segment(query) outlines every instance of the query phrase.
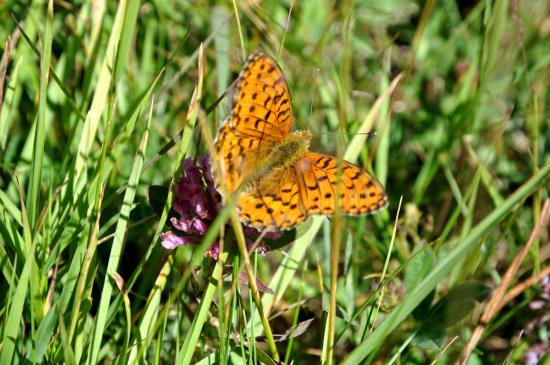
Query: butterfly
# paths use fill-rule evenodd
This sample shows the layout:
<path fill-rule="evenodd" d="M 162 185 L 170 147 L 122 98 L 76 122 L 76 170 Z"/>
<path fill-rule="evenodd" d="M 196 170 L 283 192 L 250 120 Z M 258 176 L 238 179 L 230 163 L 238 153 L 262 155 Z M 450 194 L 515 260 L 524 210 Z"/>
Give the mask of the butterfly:
<path fill-rule="evenodd" d="M 362 215 L 376 212 L 388 206 L 388 199 L 381 184 L 366 171 L 346 161 L 338 161 L 335 157 L 308 151 L 312 136 L 309 131 L 291 132 L 293 122 L 292 105 L 289 89 L 281 68 L 270 56 L 258 51 L 250 56 L 237 80 L 231 112 L 220 129 L 214 143 L 215 151 L 214 175 L 218 189 L 223 194 L 236 194 L 236 203 L 241 221 L 260 230 L 277 231 L 293 228 L 311 215 L 334 215 L 338 206 L 341 213 L 347 215 Z"/>

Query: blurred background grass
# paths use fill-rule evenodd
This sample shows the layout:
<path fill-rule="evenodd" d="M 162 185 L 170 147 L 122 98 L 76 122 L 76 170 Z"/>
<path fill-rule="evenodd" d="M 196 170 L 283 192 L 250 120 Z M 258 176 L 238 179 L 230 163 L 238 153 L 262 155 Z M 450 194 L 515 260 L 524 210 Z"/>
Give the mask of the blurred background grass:
<path fill-rule="evenodd" d="M 376 133 L 361 149 L 358 164 L 372 170 L 390 195 L 390 208 L 377 216 L 346 219 L 342 244 L 334 358 L 340 362 L 367 340 L 372 328 L 376 328 L 469 233 L 533 175 L 547 175 L 549 158 L 550 5 L 544 0 L 508 1 L 305 1 L 286 1 L 202 1 L 54 2 L 49 5 L 41 1 L 0 3 L 0 91 L 0 155 L 1 159 L 0 240 L 1 291 L 2 360 L 49 362 L 172 362 L 190 329 L 196 329 L 197 309 L 211 265 L 207 260 L 198 268 L 189 266 L 192 248 L 181 248 L 169 254 L 158 243 L 158 220 L 147 200 L 146 186 L 167 185 L 176 162 L 176 149 L 160 150 L 186 126 L 192 95 L 200 75 L 197 68 L 200 43 L 204 48 L 204 79 L 197 125 L 184 149 L 190 157 L 206 153 L 198 125 L 205 122 L 214 132 L 228 113 L 231 101 L 225 97 L 208 117 L 205 111 L 226 91 L 250 53 L 260 48 L 278 59 L 286 75 L 292 95 L 296 128 L 314 132 L 313 150 L 335 155 L 351 140 L 376 100 L 400 71 L 405 75 L 389 100 L 384 101 L 373 126 Z M 419 363 L 457 361 L 485 307 L 478 304 L 487 298 L 530 235 L 549 192 L 542 176 L 522 201 L 488 229 L 420 304 L 369 352 L 356 351 L 361 361 Z M 272 312 L 270 324 L 275 334 L 283 334 L 296 324 L 313 318 L 306 331 L 291 341 L 277 342 L 278 353 L 297 363 L 320 363 L 328 306 L 330 223 L 326 222 L 308 250 L 303 264 Z M 549 286 L 538 280 L 505 305 L 487 327 L 469 363 L 524 362 L 549 351 Z M 214 305 L 206 315 L 192 362 L 268 360 L 263 339 L 244 344 L 233 335 L 243 333 L 252 310 L 245 285 L 240 287 L 233 326 L 224 329 Z M 511 287 L 546 271 L 550 255 L 547 226 L 521 265 Z M 268 284 L 289 246 L 258 259 L 258 278 Z M 403 202 L 387 273 L 390 279 L 380 282 L 400 198 Z M 222 285 L 219 295 L 231 295 L 229 280 Z M 160 152 L 161 156 L 142 172 L 140 167 Z M 192 282 L 180 281 L 193 270 Z M 181 295 L 171 296 L 179 282 Z M 132 215 L 124 215 L 123 199 Z M 120 259 L 112 250 L 119 245 Z M 113 295 L 104 290 L 112 285 Z"/>

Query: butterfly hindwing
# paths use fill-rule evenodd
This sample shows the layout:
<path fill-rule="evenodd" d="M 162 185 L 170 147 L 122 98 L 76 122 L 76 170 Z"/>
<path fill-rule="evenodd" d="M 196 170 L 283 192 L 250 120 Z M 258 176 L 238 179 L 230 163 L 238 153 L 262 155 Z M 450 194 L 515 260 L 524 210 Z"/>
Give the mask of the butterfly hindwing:
<path fill-rule="evenodd" d="M 277 171 L 265 177 L 265 178 L 250 186 L 249 190 L 239 196 L 237 202 L 240 212 L 240 218 L 245 223 L 261 230 L 272 231 L 291 228 L 304 221 L 307 217 L 303 210 L 298 183 L 293 169 L 289 168 L 287 171 Z"/>
<path fill-rule="evenodd" d="M 338 160 L 333 157 L 321 154 L 308 152 L 305 157 L 296 164 L 298 179 L 301 183 L 301 196 L 305 211 L 310 214 L 334 215 L 337 201 L 339 202 L 342 214 L 349 215 L 358 215 L 374 213 L 386 207 L 388 202 L 387 197 L 381 185 L 375 178 L 365 171 L 349 162 L 343 161 L 339 172 Z"/>

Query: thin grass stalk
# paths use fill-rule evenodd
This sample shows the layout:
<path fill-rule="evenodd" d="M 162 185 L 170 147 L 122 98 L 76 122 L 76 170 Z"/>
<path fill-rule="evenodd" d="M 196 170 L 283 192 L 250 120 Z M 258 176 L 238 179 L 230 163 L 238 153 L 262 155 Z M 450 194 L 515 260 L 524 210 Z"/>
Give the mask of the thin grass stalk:
<path fill-rule="evenodd" d="M 244 263 L 252 296 L 258 310 L 263 329 L 266 337 L 267 343 L 274 360 L 279 361 L 279 357 L 271 329 L 267 317 L 264 312 L 262 303 L 257 286 L 255 277 L 253 271 L 252 265 L 250 261 L 249 253 L 246 244 L 244 235 L 241 224 L 235 212 L 231 216 L 231 222 L 236 234 L 236 238 L 240 253 Z"/>
<path fill-rule="evenodd" d="M 247 59 L 246 54 L 244 38 L 240 20 L 239 13 L 237 5 L 236 0 L 232 0 L 233 9 L 234 11 L 237 24 L 237 27 L 241 45 L 242 57 L 243 61 Z"/>
<path fill-rule="evenodd" d="M 187 365 L 191 363 L 196 345 L 199 339 L 204 323 L 206 322 L 213 299 L 217 291 L 217 279 L 223 270 L 223 264 L 227 259 L 229 253 L 226 252 L 220 255 L 222 256 L 221 260 L 216 262 L 211 278 L 204 292 L 204 294 L 197 312 L 194 317 L 190 328 L 180 349 L 175 360 L 175 364 Z"/>
<path fill-rule="evenodd" d="M 297 304 L 294 311 L 291 330 L 288 343 L 284 361 L 285 364 L 289 364 L 291 355 L 294 341 L 294 332 L 298 323 L 299 315 L 301 307 L 302 296 L 303 292 L 304 284 L 304 277 L 305 269 L 307 266 L 307 259 L 303 264 L 301 274 L 300 286 L 298 290 L 297 296 L 295 301 Z"/>
<path fill-rule="evenodd" d="M 373 316 L 374 320 L 373 320 L 371 329 L 370 330 L 371 334 L 374 328 L 379 311 L 382 304 L 385 292 L 385 285 L 383 285 L 389 265 L 390 260 L 397 232 L 399 217 L 403 198 L 401 195 L 399 202 L 393 228 L 392 235 L 389 246 L 388 251 L 384 264 L 383 270 L 380 278 L 379 285 L 381 289 L 377 297 L 377 305 L 374 311 Z"/>

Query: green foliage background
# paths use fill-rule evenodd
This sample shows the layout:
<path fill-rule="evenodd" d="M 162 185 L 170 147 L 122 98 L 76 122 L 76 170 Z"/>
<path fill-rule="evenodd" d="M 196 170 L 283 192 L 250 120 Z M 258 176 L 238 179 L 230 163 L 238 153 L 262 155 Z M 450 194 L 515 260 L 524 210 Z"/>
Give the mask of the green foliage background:
<path fill-rule="evenodd" d="M 548 193 L 550 117 L 550 4 L 545 0 L 419 1 L 151 1 L 0 2 L 0 159 L 0 336 L 0 363 L 243 363 L 283 361 L 296 363 L 454 363 L 466 345 L 488 299 L 535 226 Z M 252 256 L 255 275 L 277 294 L 263 294 L 264 306 L 271 308 L 269 326 L 275 335 L 304 332 L 275 343 L 262 336 L 256 306 L 245 279 L 240 281 L 238 255 L 220 280 L 221 268 L 202 255 L 216 232 L 203 245 L 166 252 L 158 242 L 166 217 L 157 218 L 147 199 L 147 186 L 168 184 L 184 158 L 207 153 L 206 142 L 230 111 L 230 97 L 218 100 L 234 80 L 247 56 L 258 48 L 279 59 L 291 89 L 296 129 L 309 129 L 315 134 L 312 149 L 335 155 L 358 155 L 357 163 L 375 174 L 390 195 L 390 208 L 374 217 L 347 218 L 339 223 L 319 217 L 298 229 L 298 241 L 261 257 Z M 547 288 L 537 280 L 505 305 L 486 327 L 469 363 L 523 362 L 536 348 L 549 349 L 549 323 L 540 318 L 550 307 L 543 299 L 541 309 L 532 308 Z M 550 248 L 546 225 L 509 286 L 548 272 Z M 339 266 L 336 307 L 329 302 L 331 260 Z M 359 145 L 350 143 L 370 122 L 376 134 Z M 335 347 L 329 346 L 328 313 L 336 313 Z M 401 72 L 403 77 L 390 97 L 378 99 Z M 165 147 L 183 129 L 181 141 L 171 149 Z M 335 236 L 341 242 L 338 256 L 332 250 Z"/>

